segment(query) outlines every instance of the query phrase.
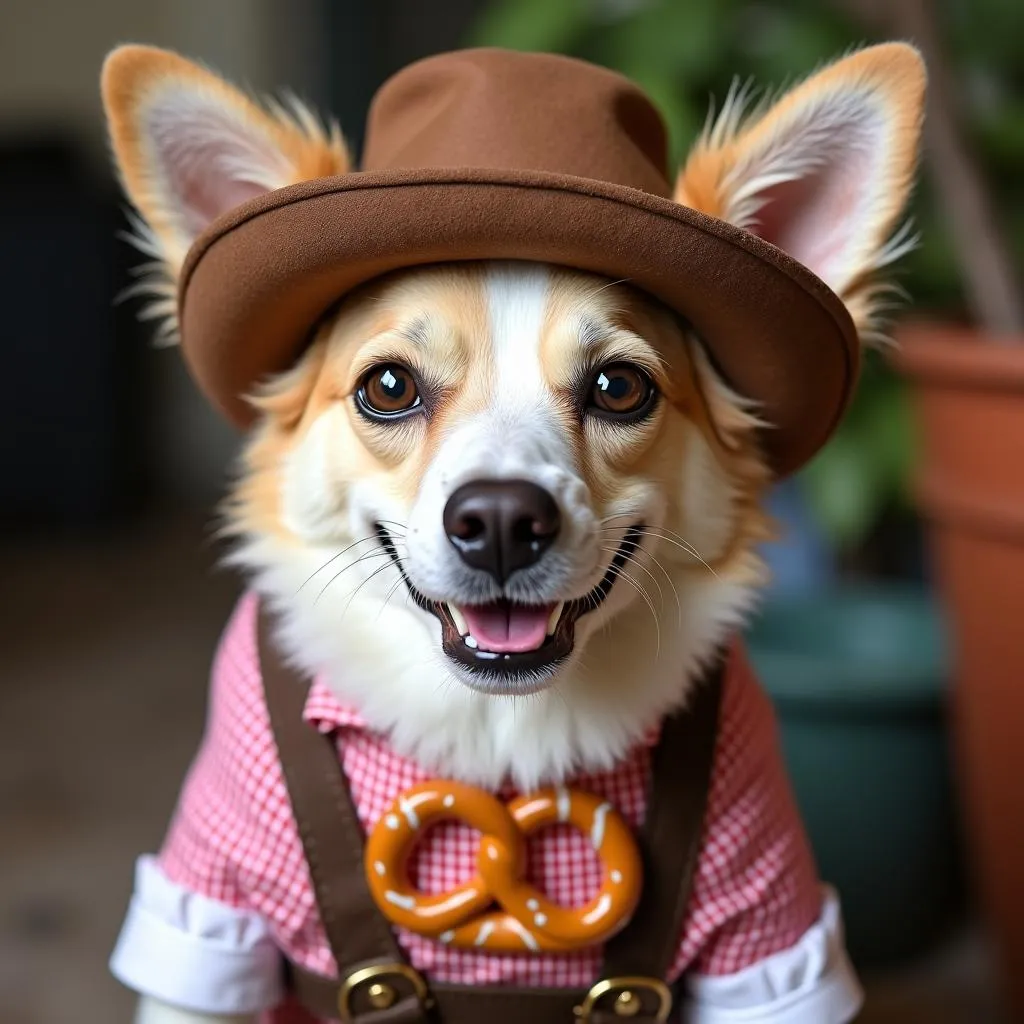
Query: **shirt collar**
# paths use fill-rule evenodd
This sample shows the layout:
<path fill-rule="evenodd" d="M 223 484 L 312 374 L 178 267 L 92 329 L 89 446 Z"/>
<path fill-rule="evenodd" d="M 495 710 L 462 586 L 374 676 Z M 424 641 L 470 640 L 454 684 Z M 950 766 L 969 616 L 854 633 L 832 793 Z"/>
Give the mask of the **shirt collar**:
<path fill-rule="evenodd" d="M 311 686 L 303 709 L 303 719 L 323 734 L 329 734 L 339 728 L 369 729 L 369 725 L 359 712 L 342 704 L 324 682 L 318 677 Z"/>
<path fill-rule="evenodd" d="M 371 726 L 359 712 L 342 704 L 323 681 L 318 678 L 312 684 L 304 706 L 303 717 L 306 722 L 314 727 L 321 733 L 326 735 L 338 729 L 343 728 L 365 731 L 372 731 Z M 661 722 L 648 728 L 639 744 L 651 748 L 657 746 L 661 733 Z"/>

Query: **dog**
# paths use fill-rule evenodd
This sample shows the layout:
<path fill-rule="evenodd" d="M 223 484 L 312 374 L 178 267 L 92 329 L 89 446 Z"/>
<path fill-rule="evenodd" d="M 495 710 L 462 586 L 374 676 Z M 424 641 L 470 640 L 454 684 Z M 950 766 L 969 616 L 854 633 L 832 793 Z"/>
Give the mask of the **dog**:
<path fill-rule="evenodd" d="M 762 404 L 727 378 L 692 325 L 633 281 L 542 260 L 472 258 L 398 267 L 362 282 L 328 306 L 293 364 L 258 382 L 247 397 L 254 419 L 223 515 L 233 563 L 277 617 L 277 642 L 290 665 L 317 681 L 397 758 L 432 777 L 522 792 L 616 770 L 669 714 L 689 703 L 702 672 L 743 627 L 767 578 L 759 547 L 774 535 L 764 498 L 776 475 L 768 450 L 774 426 Z M 913 181 L 924 94 L 924 70 L 916 51 L 901 43 L 854 51 L 776 98 L 754 105 L 747 89 L 734 88 L 689 155 L 676 181 L 673 202 L 769 242 L 810 270 L 840 299 L 864 344 L 883 339 L 884 271 L 914 244 L 900 220 Z M 107 59 L 102 86 L 116 160 L 126 191 L 139 213 L 137 244 L 154 260 L 149 309 L 168 340 L 179 331 L 179 297 L 189 251 L 212 223 L 269 192 L 354 171 L 341 132 L 300 105 L 260 105 L 207 71 L 170 52 L 126 46 Z M 745 1004 L 722 981 L 799 945 L 800 934 L 732 970 L 699 970 L 713 979 L 691 990 L 687 1020 L 846 1021 L 860 999 L 841 947 L 841 931 L 817 897 L 801 928 L 831 951 L 813 979 L 802 966 L 791 974 L 809 1000 L 834 981 L 846 994 L 825 1010 L 781 1009 L 793 993 L 756 990 Z M 141 1024 L 247 1021 L 273 1003 L 269 995 L 231 1004 L 176 995 L 162 982 L 144 982 L 126 925 L 114 971 L 142 992 Z M 782 777 L 770 721 L 758 746 L 764 778 Z M 182 876 L 151 860 L 146 867 L 181 898 Z M 798 834 L 795 857 L 817 892 L 805 840 Z M 800 832 L 786 794 L 778 805 L 787 830 Z M 276 925 L 260 932 L 264 959 Z M 518 980 L 514 966 L 490 980 Z"/>

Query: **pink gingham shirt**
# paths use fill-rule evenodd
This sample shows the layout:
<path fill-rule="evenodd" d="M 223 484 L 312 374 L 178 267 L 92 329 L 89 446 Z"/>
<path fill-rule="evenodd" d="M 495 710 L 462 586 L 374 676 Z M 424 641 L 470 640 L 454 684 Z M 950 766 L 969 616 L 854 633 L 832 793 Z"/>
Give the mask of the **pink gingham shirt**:
<path fill-rule="evenodd" d="M 188 778 L 158 863 L 171 882 L 223 904 L 261 914 L 282 954 L 303 968 L 326 975 L 337 972 L 322 928 L 270 728 L 263 695 L 256 642 L 256 597 L 244 596 L 223 636 L 214 667 L 207 733 Z M 737 643 L 727 671 L 720 728 L 701 855 L 670 978 L 692 969 L 703 975 L 730 975 L 797 943 L 822 913 L 822 891 L 780 760 L 773 712 Z M 361 823 L 369 830 L 400 791 L 428 777 L 413 763 L 393 753 L 385 739 L 368 728 L 355 711 L 343 707 L 320 680 L 312 686 L 303 714 L 311 726 L 333 736 Z M 396 934 L 411 964 L 431 979 L 454 983 L 498 982 L 536 986 L 587 987 L 597 979 L 602 950 L 593 948 L 572 953 L 510 956 L 455 949 L 399 929 Z M 557 902 L 574 905 L 590 899 L 600 883 L 600 868 L 590 844 L 582 834 L 560 824 L 530 838 L 530 880 Z M 475 835 L 467 826 L 452 821 L 431 829 L 417 849 L 413 876 L 424 891 L 442 891 L 466 880 L 474 871 Z M 569 780 L 610 800 L 634 827 L 643 821 L 651 746 L 636 747 L 615 769 Z M 293 1010 L 281 1009 L 271 1021 L 297 1020 Z"/>

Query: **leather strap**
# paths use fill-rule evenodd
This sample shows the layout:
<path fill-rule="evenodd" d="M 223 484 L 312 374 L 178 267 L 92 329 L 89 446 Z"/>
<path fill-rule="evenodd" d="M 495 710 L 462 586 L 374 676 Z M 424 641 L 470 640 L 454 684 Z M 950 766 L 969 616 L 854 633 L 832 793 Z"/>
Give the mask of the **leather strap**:
<path fill-rule="evenodd" d="M 650 790 L 640 844 L 644 867 L 644 882 L 640 901 L 627 927 L 605 944 L 602 978 L 636 975 L 665 979 L 674 961 L 703 837 L 703 825 L 717 741 L 722 685 L 728 652 L 721 652 L 695 688 L 689 705 L 668 717 L 663 724 L 660 740 L 652 756 Z"/>
<path fill-rule="evenodd" d="M 261 607 L 258 628 L 259 657 L 267 709 L 298 832 L 302 843 L 321 920 L 332 952 L 339 966 L 377 960 L 404 962 L 389 923 L 378 910 L 364 881 L 363 834 L 339 761 L 333 737 L 318 733 L 305 722 L 303 713 L 311 682 L 281 660 L 272 633 L 273 627 L 269 614 Z"/>
<path fill-rule="evenodd" d="M 364 879 L 363 834 L 331 736 L 321 735 L 304 722 L 303 711 L 310 683 L 279 658 L 268 613 L 261 608 L 258 629 L 259 657 L 269 717 L 325 932 L 343 979 L 367 964 L 405 964 L 404 956 L 386 919 L 379 913 Z M 643 896 L 629 925 L 606 944 L 601 978 L 640 976 L 665 979 L 674 957 L 699 851 L 715 746 L 725 659 L 720 656 L 696 689 L 690 706 L 666 719 L 652 760 L 651 789 L 640 839 L 645 871 Z M 446 1024 L 567 1024 L 586 995 L 584 990 L 431 985 L 429 1009 L 421 1004 L 410 982 L 396 973 L 381 979 L 397 991 L 398 1001 L 384 1010 L 369 1005 L 365 984 L 352 993 L 352 1018 L 360 1024 L 417 1024 L 435 1018 Z M 338 1019 L 339 982 L 290 965 L 290 982 L 296 999 L 319 1018 Z M 637 989 L 642 1011 L 631 1019 L 639 1024 L 655 1021 L 656 1000 L 651 993 Z M 609 1013 L 606 999 L 590 1017 L 591 1024 L 610 1024 L 623 1018 Z"/>

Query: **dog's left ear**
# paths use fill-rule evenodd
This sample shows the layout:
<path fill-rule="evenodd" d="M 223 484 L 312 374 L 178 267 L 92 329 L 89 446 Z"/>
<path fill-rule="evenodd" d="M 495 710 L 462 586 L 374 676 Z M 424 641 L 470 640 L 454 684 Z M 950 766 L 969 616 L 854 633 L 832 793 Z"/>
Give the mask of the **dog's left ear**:
<path fill-rule="evenodd" d="M 909 246 L 901 235 L 890 241 L 912 187 L 923 116 L 926 75 L 918 50 L 900 42 L 864 48 L 808 78 L 767 108 L 745 117 L 743 91 L 734 91 L 689 158 L 679 178 L 675 198 L 679 202 L 740 226 L 775 244 L 812 270 L 846 301 L 861 330 L 872 328 L 873 292 L 865 286 L 873 272 L 904 253 Z"/>

